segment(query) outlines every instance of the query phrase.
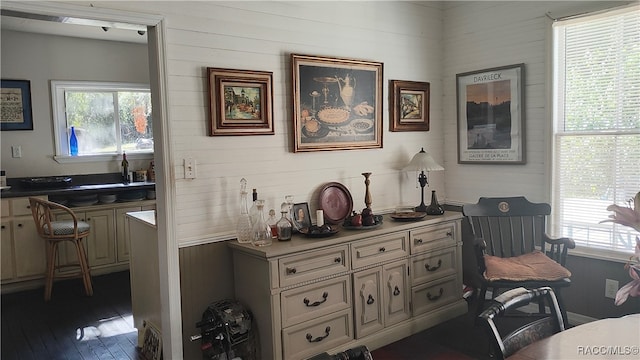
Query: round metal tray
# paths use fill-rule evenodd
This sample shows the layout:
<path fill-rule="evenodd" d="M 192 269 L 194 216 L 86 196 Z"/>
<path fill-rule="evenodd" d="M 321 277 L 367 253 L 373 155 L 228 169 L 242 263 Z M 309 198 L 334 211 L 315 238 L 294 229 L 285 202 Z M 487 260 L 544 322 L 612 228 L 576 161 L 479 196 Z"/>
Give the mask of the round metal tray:
<path fill-rule="evenodd" d="M 346 217 L 352 212 L 353 206 L 353 199 L 348 189 L 343 185 L 337 182 L 331 182 L 324 185 L 321 190 L 319 196 L 319 204 L 318 208 L 323 210 L 325 219 L 329 224 L 341 224 Z"/>

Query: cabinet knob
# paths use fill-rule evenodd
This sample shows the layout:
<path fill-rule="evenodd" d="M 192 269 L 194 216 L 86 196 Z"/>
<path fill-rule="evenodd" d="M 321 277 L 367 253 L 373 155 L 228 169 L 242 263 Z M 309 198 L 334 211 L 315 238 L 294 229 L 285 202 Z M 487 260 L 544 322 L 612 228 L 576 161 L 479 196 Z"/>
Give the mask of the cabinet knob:
<path fill-rule="evenodd" d="M 24 227 L 23 226 L 23 224 L 20 223 L 16 225 L 19 227 L 20 228 Z"/>
<path fill-rule="evenodd" d="M 418 244 L 422 244 L 423 243 L 423 239 L 419 238 L 420 239 L 416 239 L 416 243 Z"/>
<path fill-rule="evenodd" d="M 340 263 L 342 262 L 342 258 L 338 257 L 334 259 L 335 264 L 336 263 Z"/>
<path fill-rule="evenodd" d="M 452 237 L 453 235 L 454 234 L 450 231 L 449 231 L 445 234 L 449 237 Z"/>
<path fill-rule="evenodd" d="M 369 305 L 373 304 L 375 301 L 372 295 L 370 293 L 367 299 L 366 303 Z"/>
<path fill-rule="evenodd" d="M 398 296 L 400 293 L 400 288 L 399 290 L 398 286 L 395 286 L 393 293 L 394 296 Z"/>
<path fill-rule="evenodd" d="M 386 251 L 385 247 L 381 247 L 379 250 L 379 252 L 385 252 Z"/>
<path fill-rule="evenodd" d="M 286 273 L 289 274 L 295 274 L 296 272 L 296 268 L 288 268 L 287 266 L 286 271 Z"/>
<path fill-rule="evenodd" d="M 1 229 L 5 229 L 5 225 L 1 225 L 0 227 Z"/>

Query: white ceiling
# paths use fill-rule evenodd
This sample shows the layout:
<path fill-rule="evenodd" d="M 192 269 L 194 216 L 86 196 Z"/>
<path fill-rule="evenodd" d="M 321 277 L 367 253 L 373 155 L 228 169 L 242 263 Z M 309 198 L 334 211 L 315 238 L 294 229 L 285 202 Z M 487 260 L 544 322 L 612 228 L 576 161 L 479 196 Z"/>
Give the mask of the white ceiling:
<path fill-rule="evenodd" d="M 138 34 L 140 26 L 127 26 L 127 24 L 122 24 L 106 23 L 94 21 L 80 21 L 80 19 L 58 18 L 51 18 L 52 21 L 32 19 L 22 17 L 8 16 L 3 14 L 0 19 L 1 29 L 44 34 L 75 37 L 111 41 L 138 43 L 147 43 L 147 36 Z M 89 24 L 76 24 L 59 21 L 86 22 Z M 103 26 L 109 30 L 103 31 Z"/>

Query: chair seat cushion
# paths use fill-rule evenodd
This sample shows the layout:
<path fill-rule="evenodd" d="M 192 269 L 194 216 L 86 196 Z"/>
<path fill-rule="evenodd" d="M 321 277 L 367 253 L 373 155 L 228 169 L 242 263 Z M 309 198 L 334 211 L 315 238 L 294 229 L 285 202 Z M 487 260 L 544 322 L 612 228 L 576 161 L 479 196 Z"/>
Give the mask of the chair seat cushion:
<path fill-rule="evenodd" d="M 484 255 L 486 269 L 484 276 L 487 280 L 492 281 L 500 280 L 519 281 L 535 280 L 554 281 L 560 280 L 571 276 L 571 272 L 567 269 L 538 250 L 520 256 L 504 258 L 488 255 Z"/>
<path fill-rule="evenodd" d="M 67 221 L 52 221 L 51 226 L 53 230 L 53 235 L 70 235 L 74 234 L 74 223 L 71 219 Z M 90 231 L 90 224 L 82 221 L 78 221 L 78 233 L 82 233 Z M 44 233 L 50 236 L 51 232 L 50 229 L 45 224 L 44 229 Z"/>

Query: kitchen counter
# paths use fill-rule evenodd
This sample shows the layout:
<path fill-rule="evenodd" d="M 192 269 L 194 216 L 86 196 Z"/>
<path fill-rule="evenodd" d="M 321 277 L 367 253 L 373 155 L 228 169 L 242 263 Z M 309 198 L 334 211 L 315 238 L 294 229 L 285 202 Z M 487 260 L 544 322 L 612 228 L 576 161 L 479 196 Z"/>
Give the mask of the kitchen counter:
<path fill-rule="evenodd" d="M 122 183 L 120 173 L 107 173 L 105 174 L 71 175 L 67 176 L 73 179 L 69 186 L 61 187 L 35 187 L 24 184 L 22 180 L 27 178 L 15 178 L 7 179 L 7 183 L 12 188 L 1 191 L 0 197 L 5 198 L 26 197 L 33 196 L 46 195 L 60 197 L 71 195 L 79 195 L 89 193 L 115 193 L 133 190 L 151 190 L 155 189 L 155 182 L 140 182 Z"/>
<path fill-rule="evenodd" d="M 154 228 L 156 227 L 156 211 L 154 210 L 147 210 L 149 211 L 144 211 L 130 212 L 125 215 L 129 217 L 129 218 L 147 225 Z"/>

